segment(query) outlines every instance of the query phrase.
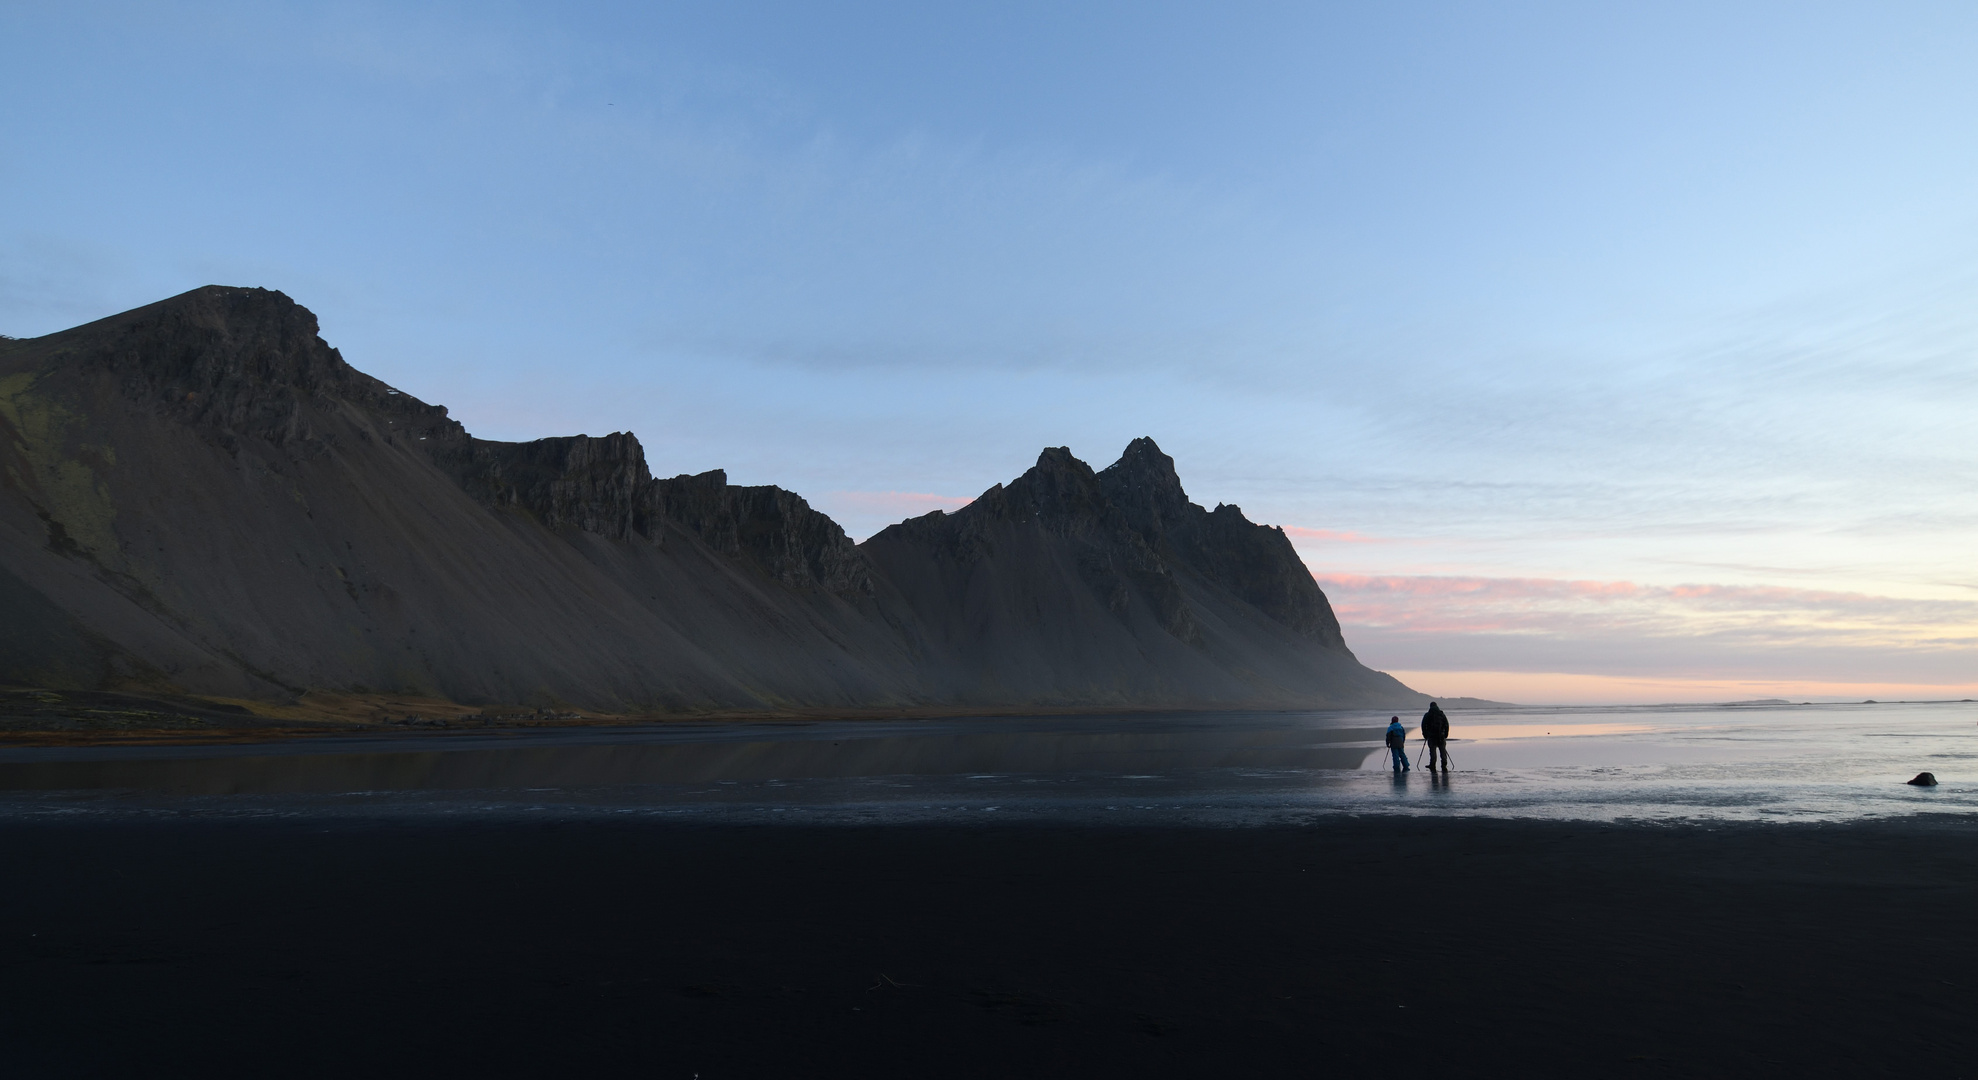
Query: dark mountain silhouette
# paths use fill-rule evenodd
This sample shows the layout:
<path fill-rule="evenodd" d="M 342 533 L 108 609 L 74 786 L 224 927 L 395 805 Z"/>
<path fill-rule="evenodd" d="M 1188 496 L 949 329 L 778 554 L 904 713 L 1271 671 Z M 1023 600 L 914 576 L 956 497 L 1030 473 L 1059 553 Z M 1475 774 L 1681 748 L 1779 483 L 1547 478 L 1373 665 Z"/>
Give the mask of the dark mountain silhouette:
<path fill-rule="evenodd" d="M 128 689 L 274 701 L 312 689 L 430 696 L 463 702 L 657 710 L 1094 706 L 1233 707 L 1409 706 L 1426 699 L 1353 659 L 1327 601 L 1280 531 L 1189 502 L 1169 458 L 1145 438 L 1097 474 L 1063 448 L 1046 450 L 1032 469 L 956 512 L 903 521 L 859 546 L 791 491 L 729 485 L 722 471 L 655 479 L 632 434 L 502 443 L 474 438 L 446 414 L 352 368 L 318 336 L 315 316 L 276 291 L 210 287 L 61 333 L 0 344 L 0 681 L 72 689 Z"/>

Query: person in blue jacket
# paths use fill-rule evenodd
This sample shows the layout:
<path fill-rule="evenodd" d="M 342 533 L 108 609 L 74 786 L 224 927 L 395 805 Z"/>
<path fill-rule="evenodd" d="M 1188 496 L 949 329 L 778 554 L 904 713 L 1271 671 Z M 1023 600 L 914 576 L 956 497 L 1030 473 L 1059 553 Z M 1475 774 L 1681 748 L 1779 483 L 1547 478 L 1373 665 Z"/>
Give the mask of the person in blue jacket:
<path fill-rule="evenodd" d="M 1389 751 L 1394 771 L 1399 772 L 1409 771 L 1410 767 L 1405 750 L 1406 730 L 1396 715 L 1386 730 L 1385 741 Z"/>

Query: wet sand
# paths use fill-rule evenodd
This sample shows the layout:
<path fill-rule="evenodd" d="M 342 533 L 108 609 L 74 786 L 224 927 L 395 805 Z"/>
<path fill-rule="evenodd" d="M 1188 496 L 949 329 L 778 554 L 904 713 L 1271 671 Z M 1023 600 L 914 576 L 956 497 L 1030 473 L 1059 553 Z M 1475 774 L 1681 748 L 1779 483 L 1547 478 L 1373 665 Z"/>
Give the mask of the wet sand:
<path fill-rule="evenodd" d="M 1962 817 L 1812 826 L 1630 826 L 1514 821 L 1330 818 L 1310 827 L 1237 829 L 908 826 L 846 828 L 328 820 L 324 819 L 0 825 L 0 1050 L 7 1075 L 390 1075 L 887 1076 L 1674 1075 L 1977 1073 L 1978 823 Z"/>

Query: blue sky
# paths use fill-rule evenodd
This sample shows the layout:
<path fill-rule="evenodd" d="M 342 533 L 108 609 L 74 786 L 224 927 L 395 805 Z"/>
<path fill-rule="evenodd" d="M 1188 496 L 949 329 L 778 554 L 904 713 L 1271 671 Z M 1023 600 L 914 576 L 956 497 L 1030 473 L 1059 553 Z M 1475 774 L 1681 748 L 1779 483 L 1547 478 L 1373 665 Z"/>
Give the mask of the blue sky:
<path fill-rule="evenodd" d="M 956 505 L 1061 444 L 1100 467 L 1143 433 L 1174 454 L 1192 496 L 1289 527 L 1365 659 L 1431 691 L 1535 701 L 1978 695 L 1978 304 L 1978 8 L 1953 4 L 556 4 L 78 4 L 0 8 L 0 333 L 38 335 L 211 282 L 278 287 L 313 309 L 346 358 L 495 438 L 635 430 L 659 474 L 726 467 L 735 481 L 789 486 L 863 536 L 907 514 Z"/>

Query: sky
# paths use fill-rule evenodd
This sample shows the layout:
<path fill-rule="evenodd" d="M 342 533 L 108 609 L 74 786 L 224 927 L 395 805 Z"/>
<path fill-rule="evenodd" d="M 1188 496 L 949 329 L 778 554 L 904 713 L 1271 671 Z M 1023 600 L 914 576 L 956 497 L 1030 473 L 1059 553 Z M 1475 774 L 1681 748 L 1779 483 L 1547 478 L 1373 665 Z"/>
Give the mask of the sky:
<path fill-rule="evenodd" d="M 345 359 L 496 439 L 633 430 L 659 476 L 725 467 L 732 482 L 792 488 L 860 539 L 906 516 L 956 507 L 1062 444 L 1099 469 L 1144 434 L 1173 456 L 1190 496 L 1284 528 L 1332 601 L 1360 659 L 1430 693 L 1535 703 L 1978 698 L 1978 6 L 1955 3 L 764 3 L 0 4 L 0 334 L 38 336 L 210 283 L 278 288 L 314 311 Z"/>

